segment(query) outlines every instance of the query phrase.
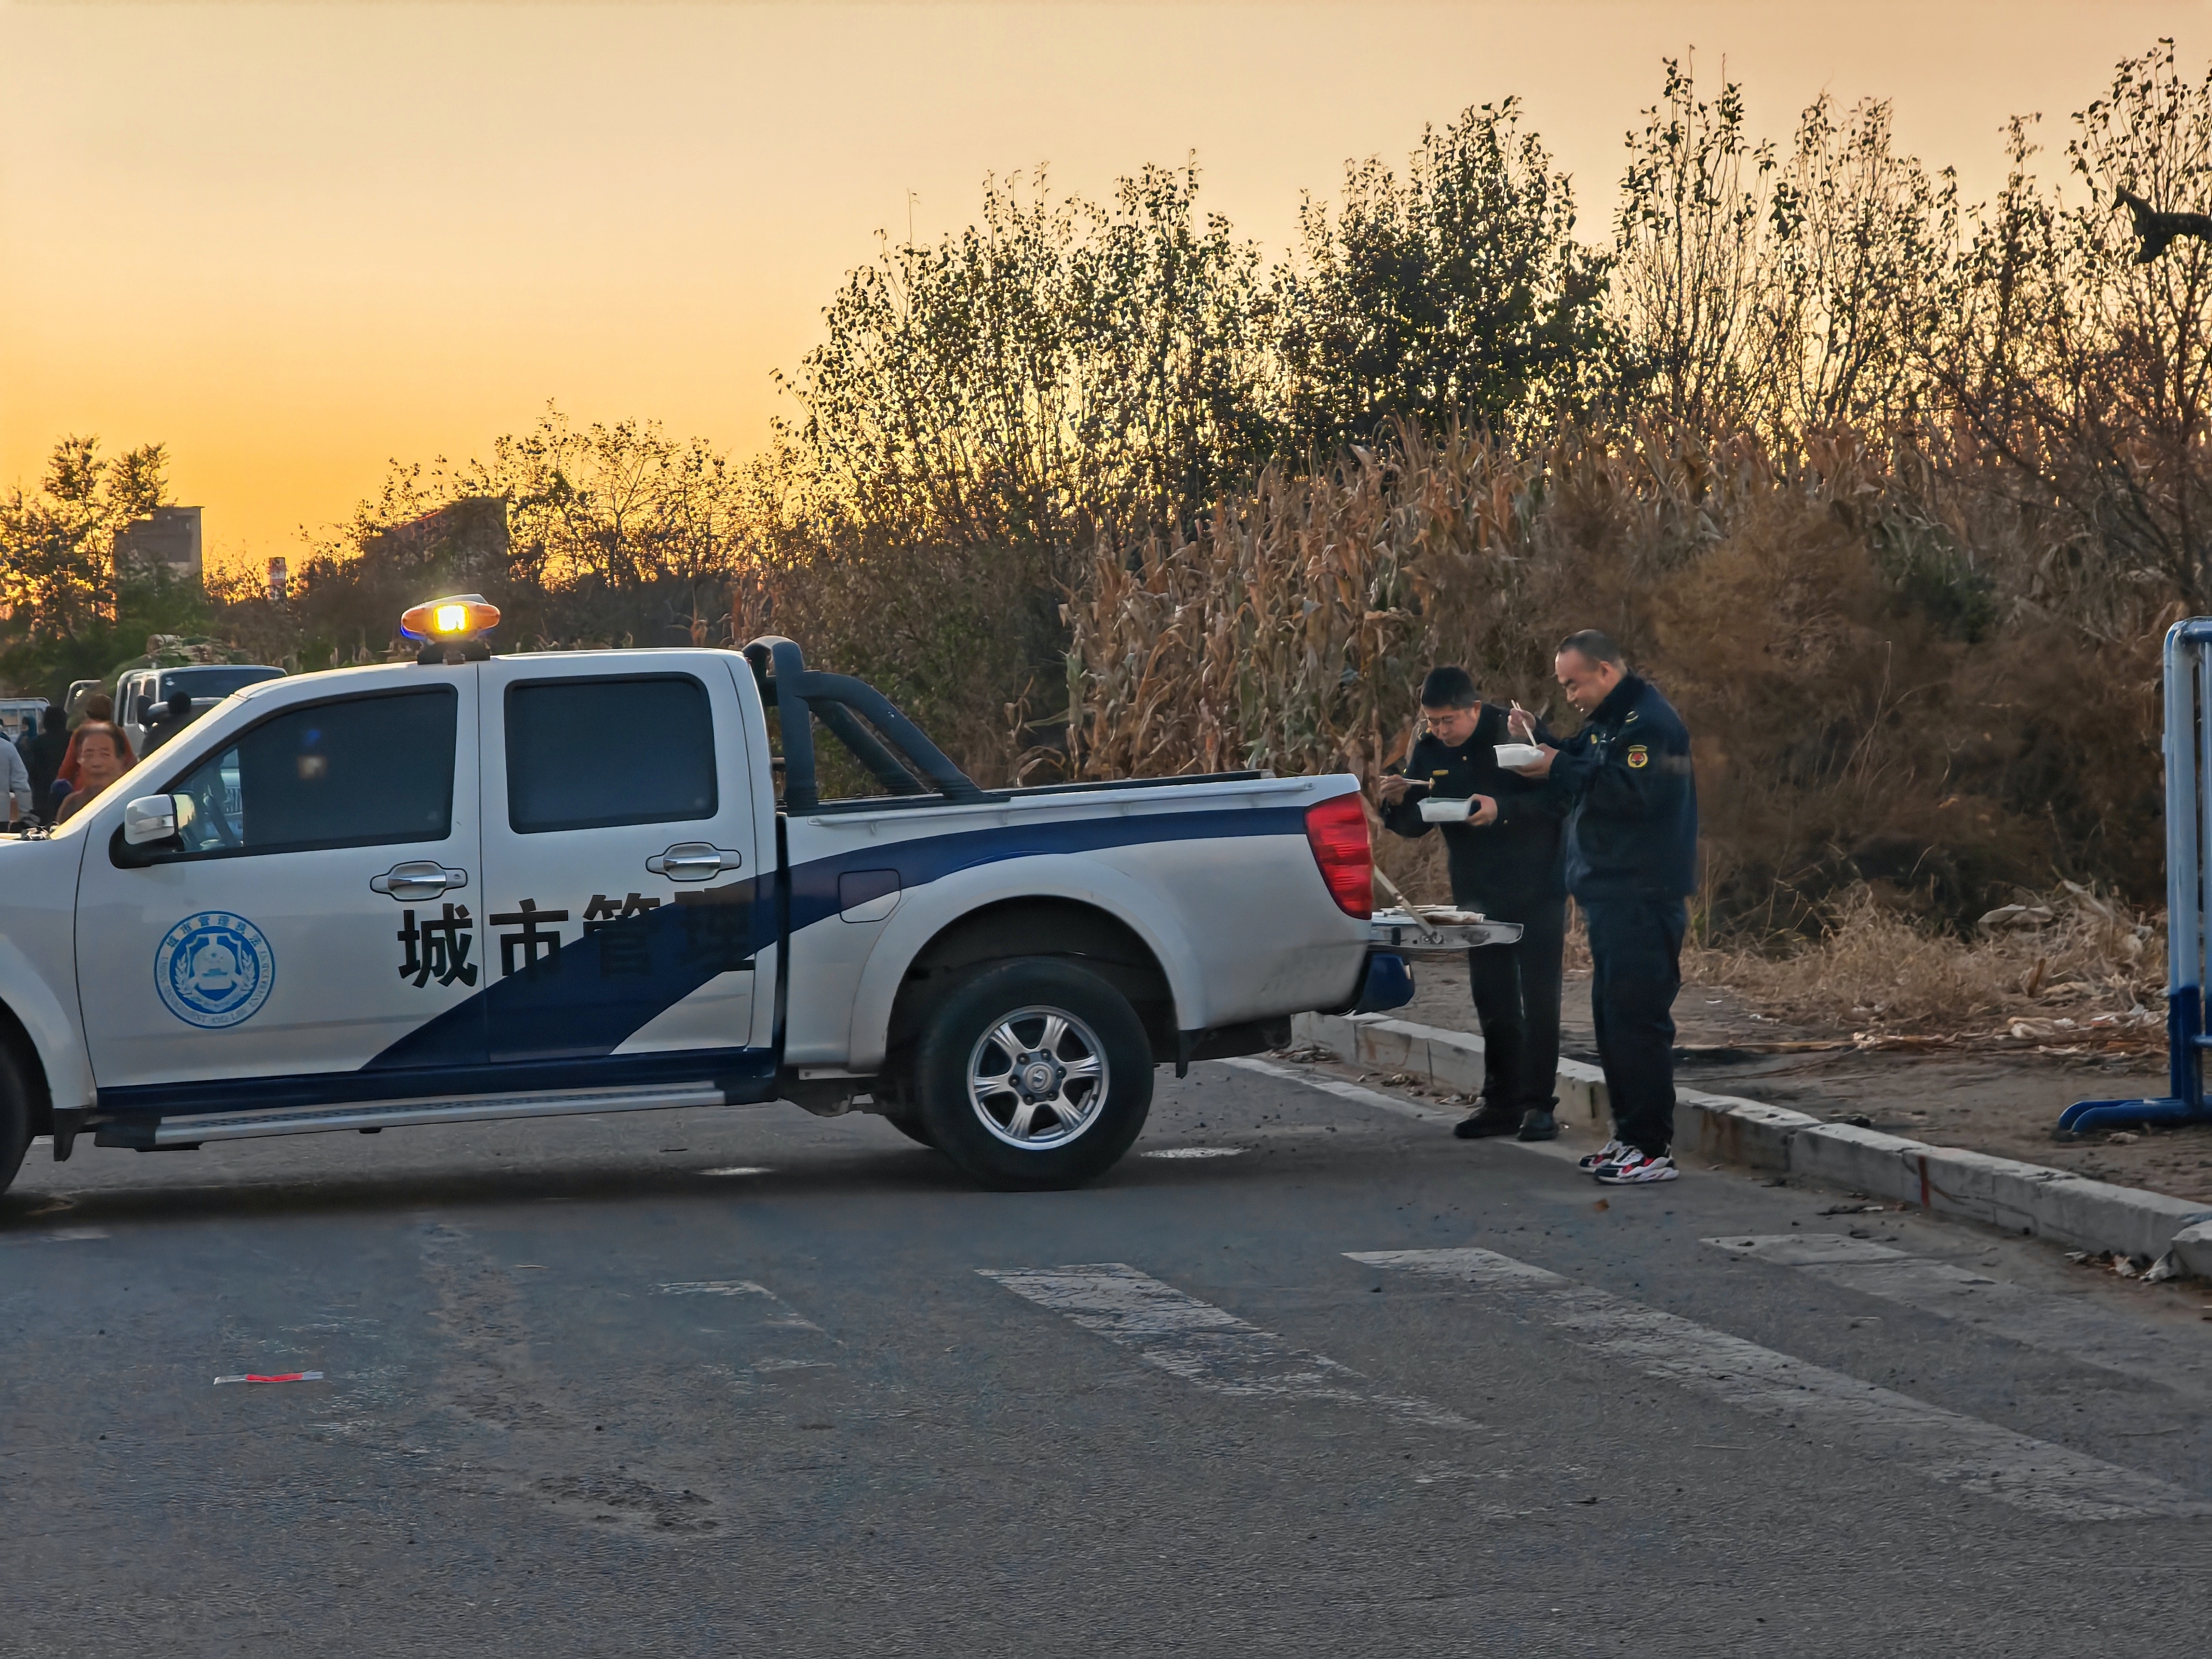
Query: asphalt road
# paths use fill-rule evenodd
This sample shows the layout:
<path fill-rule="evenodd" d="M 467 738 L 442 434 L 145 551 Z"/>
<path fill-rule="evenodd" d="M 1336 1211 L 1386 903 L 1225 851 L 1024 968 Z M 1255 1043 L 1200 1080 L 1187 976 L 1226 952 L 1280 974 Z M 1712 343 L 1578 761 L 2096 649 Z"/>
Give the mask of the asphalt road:
<path fill-rule="evenodd" d="M 1603 1193 L 1554 1151 L 1449 1140 L 1439 1122 L 1250 1067 L 1206 1066 L 1162 1091 L 1139 1152 L 1092 1190 L 1039 1196 L 981 1194 L 878 1120 L 739 1108 L 234 1144 L 187 1155 L 38 1149 L 0 1211 L 0 1653 L 226 1654 L 2158 1654 L 2194 1651 L 2212 1624 L 2211 1295 L 2118 1284 L 2041 1247 L 1893 1213 L 1831 1214 L 1840 1197 L 1700 1169 L 1668 1187 Z M 224 1384 L 217 1376 L 301 1372 L 321 1381 Z"/>

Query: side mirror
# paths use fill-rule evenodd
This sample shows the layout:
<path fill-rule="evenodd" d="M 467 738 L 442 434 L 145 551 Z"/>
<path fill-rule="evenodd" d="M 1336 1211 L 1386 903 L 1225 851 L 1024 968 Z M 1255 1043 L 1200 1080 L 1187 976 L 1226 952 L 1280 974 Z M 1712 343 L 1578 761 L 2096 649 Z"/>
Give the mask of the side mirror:
<path fill-rule="evenodd" d="M 179 794 L 161 794 L 137 798 L 126 803 L 122 830 L 124 842 L 130 847 L 145 847 L 177 841 L 182 828 L 190 823 L 194 815 L 191 798 Z"/>

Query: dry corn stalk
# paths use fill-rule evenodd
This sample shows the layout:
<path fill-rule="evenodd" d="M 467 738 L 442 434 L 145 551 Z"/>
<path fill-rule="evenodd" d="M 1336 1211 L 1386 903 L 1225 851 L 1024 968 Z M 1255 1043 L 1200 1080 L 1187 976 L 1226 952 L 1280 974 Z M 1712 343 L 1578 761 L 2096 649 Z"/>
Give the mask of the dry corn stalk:
<path fill-rule="evenodd" d="M 1458 430 L 1430 443 L 1409 430 L 1387 459 L 1359 448 L 1335 476 L 1302 479 L 1273 467 L 1247 494 L 1226 500 L 1191 541 L 1146 546 L 1134 562 L 1102 544 L 1079 596 L 1069 605 L 1069 748 L 1083 775 L 1124 776 L 1251 767 L 1305 774 L 1343 766 L 1368 777 L 1404 752 L 1421 674 L 1435 660 L 1462 661 L 1496 686 L 1532 684 L 1540 678 L 1570 597 L 1554 590 L 1593 540 L 1620 550 L 1624 579 L 1718 538 L 1733 502 L 1775 489 L 1778 475 L 1747 435 L 1705 445 L 1683 430 L 1665 428 L 1611 444 L 1577 430 L 1550 444 L 1515 448 Z"/>

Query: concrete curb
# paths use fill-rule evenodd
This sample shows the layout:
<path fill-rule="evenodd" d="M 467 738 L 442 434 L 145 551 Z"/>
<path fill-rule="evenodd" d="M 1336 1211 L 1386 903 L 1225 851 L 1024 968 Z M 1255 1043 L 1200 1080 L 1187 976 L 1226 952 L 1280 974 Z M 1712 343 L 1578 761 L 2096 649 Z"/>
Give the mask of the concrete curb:
<path fill-rule="evenodd" d="M 1679 1086 L 1680 1129 L 1702 1158 L 1773 1171 L 2091 1250 L 2156 1259 L 2172 1253 L 2181 1269 L 2212 1278 L 2212 1212 L 2200 1203 L 2097 1181 L 2061 1170 L 1833 1123 L 1791 1109 Z M 1294 1035 L 1365 1065 L 1413 1073 L 1465 1093 L 1479 1091 L 1483 1075 L 1482 1042 L 1478 1036 L 1372 1016 L 1305 1014 L 1294 1020 Z M 1605 1084 L 1596 1066 L 1563 1060 L 1557 1079 L 1562 1109 L 1601 1121 L 1607 1108 Z"/>

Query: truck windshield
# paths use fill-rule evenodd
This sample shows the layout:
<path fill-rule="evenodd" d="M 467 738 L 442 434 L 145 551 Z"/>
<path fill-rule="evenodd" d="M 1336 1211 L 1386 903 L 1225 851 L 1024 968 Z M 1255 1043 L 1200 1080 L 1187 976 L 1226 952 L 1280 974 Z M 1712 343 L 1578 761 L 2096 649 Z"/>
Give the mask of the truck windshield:
<path fill-rule="evenodd" d="M 202 665 L 164 671 L 160 676 L 155 702 L 163 702 L 180 690 L 196 699 L 220 699 L 245 686 L 283 675 L 280 668 L 264 665 Z"/>

